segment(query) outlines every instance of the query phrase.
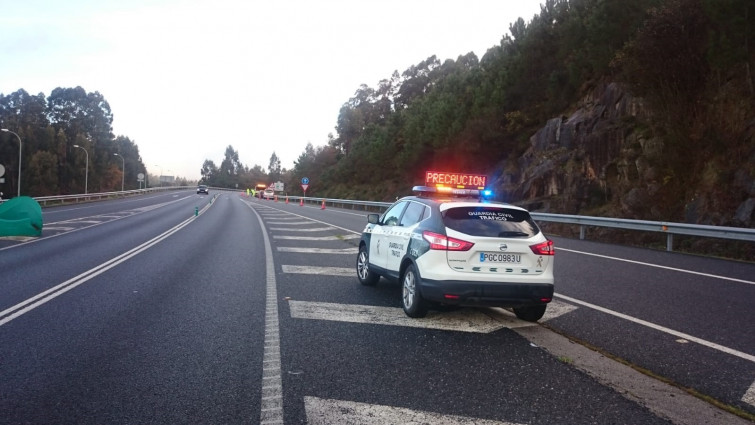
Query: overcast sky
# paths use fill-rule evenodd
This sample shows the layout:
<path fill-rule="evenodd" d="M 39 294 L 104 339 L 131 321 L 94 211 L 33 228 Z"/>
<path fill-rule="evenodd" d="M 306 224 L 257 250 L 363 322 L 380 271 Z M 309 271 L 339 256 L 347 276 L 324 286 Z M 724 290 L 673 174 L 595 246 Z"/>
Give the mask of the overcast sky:
<path fill-rule="evenodd" d="M 112 108 L 114 134 L 127 136 L 137 144 L 148 172 L 198 179 L 204 159 L 211 159 L 219 166 L 227 146 L 232 144 L 244 165 L 267 168 L 273 151 L 281 159 L 283 168 L 290 168 L 309 142 L 316 146 L 327 144 L 327 133 L 334 133 L 340 107 L 364 84 L 376 88 L 380 80 L 389 78 L 394 70 L 402 71 L 434 54 L 442 61 L 473 51 L 480 59 L 490 47 L 499 44 L 510 23 L 522 16 L 527 23 L 539 10 L 540 0 L 274 0 L 23 0 L 3 2 L 0 20 L 0 93 L 7 95 L 20 89 L 48 96 L 55 87 L 82 87 L 88 92 L 100 91 Z"/>

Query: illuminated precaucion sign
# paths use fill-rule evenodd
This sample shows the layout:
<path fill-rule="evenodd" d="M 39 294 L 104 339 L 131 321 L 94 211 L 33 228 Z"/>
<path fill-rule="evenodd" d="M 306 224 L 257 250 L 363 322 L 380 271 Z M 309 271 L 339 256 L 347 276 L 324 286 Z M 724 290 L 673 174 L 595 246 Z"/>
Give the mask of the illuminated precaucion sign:
<path fill-rule="evenodd" d="M 474 188 L 482 190 L 486 185 L 486 176 L 473 174 L 427 171 L 426 174 L 425 184 L 428 186 L 436 186 L 459 188 Z"/>

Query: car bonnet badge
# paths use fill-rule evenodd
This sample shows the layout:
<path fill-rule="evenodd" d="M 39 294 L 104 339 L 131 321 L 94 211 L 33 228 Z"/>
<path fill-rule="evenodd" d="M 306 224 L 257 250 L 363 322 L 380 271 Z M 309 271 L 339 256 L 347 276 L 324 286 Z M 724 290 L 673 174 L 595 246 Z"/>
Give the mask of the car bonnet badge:
<path fill-rule="evenodd" d="M 502 251 L 506 251 L 508 247 L 507 244 L 503 244 L 503 243 L 499 245 L 499 250 Z"/>

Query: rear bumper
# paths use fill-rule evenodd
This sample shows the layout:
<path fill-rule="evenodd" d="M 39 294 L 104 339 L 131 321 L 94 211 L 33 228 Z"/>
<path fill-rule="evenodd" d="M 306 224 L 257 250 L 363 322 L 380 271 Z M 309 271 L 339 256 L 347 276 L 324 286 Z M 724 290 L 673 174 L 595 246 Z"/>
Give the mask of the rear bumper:
<path fill-rule="evenodd" d="M 423 298 L 429 301 L 452 305 L 477 306 L 514 307 L 545 304 L 553 298 L 554 288 L 553 283 L 525 283 L 450 281 L 439 281 L 422 279 L 420 291 Z"/>

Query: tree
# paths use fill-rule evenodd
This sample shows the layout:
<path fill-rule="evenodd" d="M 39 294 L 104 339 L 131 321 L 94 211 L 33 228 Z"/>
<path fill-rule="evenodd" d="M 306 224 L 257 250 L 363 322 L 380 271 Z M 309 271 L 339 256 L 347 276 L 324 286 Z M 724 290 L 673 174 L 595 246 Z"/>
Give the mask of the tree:
<path fill-rule="evenodd" d="M 268 173 L 269 179 L 273 181 L 273 182 L 281 180 L 282 171 L 281 166 L 281 161 L 274 151 L 271 156 L 270 161 L 268 167 Z"/>
<path fill-rule="evenodd" d="M 215 164 L 212 160 L 206 159 L 200 171 L 201 177 L 199 183 L 208 185 L 209 186 L 217 186 L 217 182 L 219 174 L 219 170 Z"/>

